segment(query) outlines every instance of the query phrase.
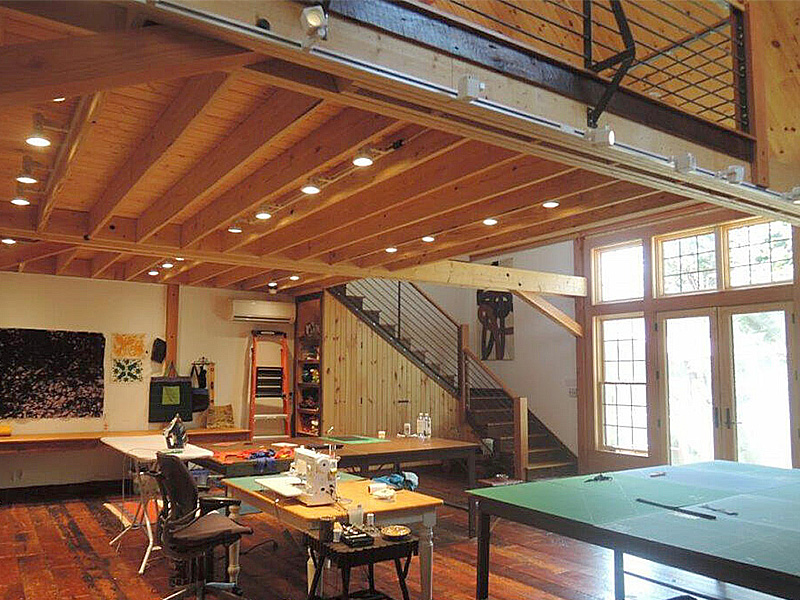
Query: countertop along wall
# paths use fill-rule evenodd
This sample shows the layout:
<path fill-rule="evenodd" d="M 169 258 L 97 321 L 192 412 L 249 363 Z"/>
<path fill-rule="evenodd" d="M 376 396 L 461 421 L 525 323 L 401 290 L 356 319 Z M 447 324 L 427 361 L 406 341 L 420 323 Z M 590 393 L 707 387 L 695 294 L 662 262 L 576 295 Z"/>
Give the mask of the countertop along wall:
<path fill-rule="evenodd" d="M 161 374 L 163 366 L 145 359 L 144 382 L 125 384 L 111 382 L 110 333 L 145 333 L 148 352 L 155 337 L 165 338 L 166 286 L 162 285 L 0 272 L 0 327 L 9 327 L 99 332 L 106 336 L 104 413 L 102 418 L 22 420 L 11 421 L 12 434 L 35 433 L 162 429 L 160 425 L 147 423 L 149 382 L 152 367 L 156 376 Z M 236 424 L 245 428 L 247 417 L 250 331 L 258 325 L 230 321 L 230 299 L 269 299 L 263 294 L 181 286 L 180 292 L 177 366 L 180 374 L 188 375 L 192 361 L 203 355 L 216 363 L 216 396 L 218 404 L 233 404 Z M 68 483 L 119 478 L 122 468 L 120 457 L 109 449 L 87 451 L 23 453 L 0 455 L 0 488 Z M 193 426 L 203 425 L 195 414 Z"/>
<path fill-rule="evenodd" d="M 510 361 L 486 361 L 486 365 L 503 380 L 512 391 L 528 398 L 530 411 L 540 418 L 576 455 L 578 450 L 577 399 L 569 394 L 576 386 L 576 340 L 571 334 L 519 299 L 514 298 L 514 359 Z M 459 322 L 468 324 L 470 331 L 470 348 L 480 357 L 480 326 L 477 320 L 476 290 L 430 285 L 420 285 L 446 311 Z M 569 274 L 573 274 L 573 242 L 563 242 L 479 261 L 490 264 L 493 260 L 512 258 L 514 268 Z M 547 300 L 574 318 L 574 299 L 547 295 Z"/>

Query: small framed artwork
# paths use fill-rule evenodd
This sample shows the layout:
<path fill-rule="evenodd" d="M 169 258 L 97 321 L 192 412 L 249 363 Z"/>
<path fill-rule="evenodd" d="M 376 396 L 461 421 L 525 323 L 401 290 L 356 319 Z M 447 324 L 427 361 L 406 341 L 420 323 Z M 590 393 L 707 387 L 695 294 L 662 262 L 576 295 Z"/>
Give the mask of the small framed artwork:
<path fill-rule="evenodd" d="M 180 414 L 182 421 L 192 421 L 191 377 L 153 377 L 150 383 L 149 408 L 149 422 L 169 422 L 176 414 Z"/>

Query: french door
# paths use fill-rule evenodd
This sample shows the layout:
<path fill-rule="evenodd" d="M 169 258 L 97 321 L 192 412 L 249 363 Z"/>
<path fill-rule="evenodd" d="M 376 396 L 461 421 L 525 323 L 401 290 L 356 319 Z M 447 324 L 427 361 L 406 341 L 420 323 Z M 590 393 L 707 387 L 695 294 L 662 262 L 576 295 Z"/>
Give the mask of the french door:
<path fill-rule="evenodd" d="M 659 380 L 661 395 L 662 451 L 664 460 L 674 464 L 723 459 L 779 467 L 799 466 L 797 458 L 800 445 L 794 432 L 798 432 L 797 410 L 792 410 L 791 346 L 792 342 L 792 310 L 789 304 L 770 304 L 662 313 L 658 314 L 658 330 L 660 337 L 660 357 Z"/>

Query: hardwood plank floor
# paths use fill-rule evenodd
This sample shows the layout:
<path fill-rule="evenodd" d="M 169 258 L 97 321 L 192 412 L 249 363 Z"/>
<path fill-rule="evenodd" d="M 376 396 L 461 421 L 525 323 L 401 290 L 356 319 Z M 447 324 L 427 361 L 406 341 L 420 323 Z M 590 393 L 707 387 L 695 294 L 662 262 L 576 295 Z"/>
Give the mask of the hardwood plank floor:
<path fill-rule="evenodd" d="M 118 553 L 107 543 L 119 530 L 119 523 L 103 505 L 108 499 L 97 493 L 86 493 L 81 497 L 37 498 L 0 506 L 0 600 L 51 600 L 69 598 L 77 600 L 155 600 L 169 594 L 169 563 L 156 552 L 143 577 L 136 572 L 146 545 L 145 537 L 137 531 L 126 536 Z M 610 551 L 509 522 L 497 521 L 493 527 L 491 597 L 496 600 L 609 600 L 613 598 Z M 241 517 L 256 533 L 244 539 L 240 585 L 251 600 L 297 600 L 305 598 L 305 559 L 301 549 L 274 520 L 259 513 Z M 470 600 L 474 598 L 476 541 L 467 539 L 467 512 L 448 506 L 442 508 L 435 534 L 434 565 L 434 589 L 437 600 Z M 701 590 L 713 596 L 749 600 L 764 597 L 629 557 L 625 560 L 627 568 Z M 421 471 L 422 490 L 459 502 L 464 495 L 460 472 Z M 630 600 L 664 600 L 678 594 L 631 577 L 627 578 L 627 595 Z M 392 564 L 387 563 L 376 566 L 376 587 L 395 597 L 400 597 Z M 417 560 L 413 561 L 408 583 L 414 598 L 419 593 L 419 573 Z M 339 577 L 333 574 L 326 581 L 325 594 L 336 595 Z M 366 585 L 366 573 L 360 570 L 353 573 L 352 590 Z M 280 546 L 275 552 L 267 545 L 257 545 L 269 537 L 278 540 Z"/>

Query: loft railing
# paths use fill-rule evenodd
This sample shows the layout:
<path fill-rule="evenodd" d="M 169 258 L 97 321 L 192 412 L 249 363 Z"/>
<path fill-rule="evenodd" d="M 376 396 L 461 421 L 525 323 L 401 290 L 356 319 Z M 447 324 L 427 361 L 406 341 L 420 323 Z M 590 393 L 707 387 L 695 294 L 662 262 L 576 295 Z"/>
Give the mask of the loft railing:
<path fill-rule="evenodd" d="M 747 70 L 745 56 L 745 33 L 742 13 L 725 2 L 656 0 L 559 0 L 425 0 L 425 4 L 435 11 L 447 13 L 488 30 L 496 32 L 572 66 L 591 70 L 610 80 L 615 73 L 617 63 L 610 59 L 625 50 L 624 35 L 615 11 L 615 2 L 621 8 L 635 45 L 635 55 L 620 83 L 624 87 L 728 128 L 748 132 L 750 128 L 747 101 Z"/>

